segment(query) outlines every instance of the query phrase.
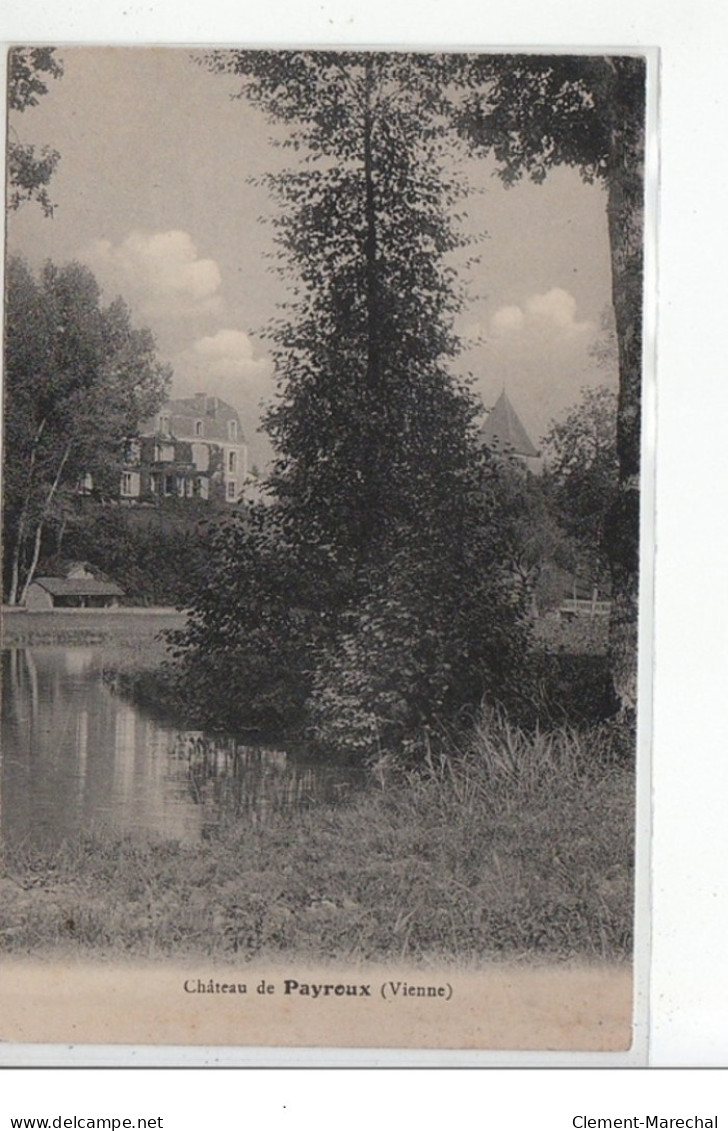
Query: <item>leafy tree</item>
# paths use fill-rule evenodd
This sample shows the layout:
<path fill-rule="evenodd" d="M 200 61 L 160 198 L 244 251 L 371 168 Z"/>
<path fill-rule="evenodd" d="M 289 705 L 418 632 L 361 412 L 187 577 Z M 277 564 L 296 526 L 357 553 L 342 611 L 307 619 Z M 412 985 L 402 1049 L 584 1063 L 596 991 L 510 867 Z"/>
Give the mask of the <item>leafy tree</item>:
<path fill-rule="evenodd" d="M 596 578 L 608 568 L 610 521 L 618 493 L 619 469 L 616 445 L 617 395 L 606 386 L 584 389 L 579 403 L 562 422 L 554 423 L 544 440 L 548 460 L 547 477 L 552 486 L 561 523 L 583 549 L 591 575 Z"/>
<path fill-rule="evenodd" d="M 253 728 L 277 734 L 294 732 L 303 726 L 308 688 L 317 643 L 329 633 L 331 578 L 331 559 L 312 545 L 298 545 L 290 538 L 281 507 L 258 504 L 232 511 L 208 526 L 205 567 L 193 580 L 193 591 L 189 596 L 190 613 L 187 628 L 171 637 L 176 650 L 178 697 L 196 721 L 212 729 L 233 730 Z"/>
<path fill-rule="evenodd" d="M 296 274 L 296 294 L 270 332 L 281 396 L 267 423 L 279 455 L 272 481 L 276 494 L 311 537 L 365 563 L 398 534 L 398 524 L 421 525 L 412 507 L 447 491 L 447 475 L 458 474 L 467 458 L 467 430 L 476 408 L 443 365 L 459 348 L 450 323 L 457 306 L 453 276 L 443 268 L 443 257 L 459 244 L 447 218 L 458 192 L 444 175 L 442 122 L 446 107 L 441 92 L 448 62 L 435 57 L 331 52 L 247 52 L 215 54 L 211 64 L 241 74 L 244 94 L 273 120 L 293 127 L 292 144 L 307 155 L 298 168 L 263 180 L 280 207 L 277 235 L 283 274 Z"/>
<path fill-rule="evenodd" d="M 37 200 L 46 216 L 52 215 L 53 206 L 46 189 L 60 159 L 59 152 L 47 146 L 39 148 L 22 142 L 11 124 L 9 131 L 8 155 L 9 207 L 15 209 L 25 202 Z M 39 98 L 48 93 L 47 79 L 59 79 L 63 73 L 63 66 L 56 57 L 54 48 L 38 47 L 19 47 L 10 50 L 8 58 L 8 104 L 10 113 L 24 113 L 27 109 L 38 105 Z"/>
<path fill-rule="evenodd" d="M 263 181 L 280 205 L 276 234 L 283 271 L 295 280 L 292 297 L 270 331 L 280 394 L 266 422 L 278 455 L 269 484 L 274 504 L 265 518 L 226 524 L 214 546 L 212 573 L 193 607 L 191 626 L 181 643 L 187 670 L 204 678 L 203 659 L 231 648 L 241 663 L 228 667 L 225 684 L 229 689 L 231 672 L 260 692 L 289 683 L 319 738 L 331 741 L 345 709 L 350 738 L 360 718 L 358 753 L 372 752 L 373 734 L 398 744 L 413 727 L 492 690 L 508 657 L 518 650 L 520 605 L 509 594 L 498 517 L 497 469 L 477 449 L 474 424 L 478 406 L 447 368 L 459 346 L 451 325 L 460 300 L 445 257 L 460 244 L 449 222 L 459 191 L 444 173 L 454 139 L 447 125 L 446 87 L 455 66 L 450 57 L 385 53 L 296 52 L 217 52 L 207 58 L 208 66 L 240 75 L 242 93 L 274 122 L 288 126 L 288 145 L 303 155 L 299 166 Z M 392 715 L 386 685 L 396 694 L 401 703 Z"/>
<path fill-rule="evenodd" d="M 503 181 L 510 185 L 525 175 L 540 183 L 552 167 L 563 164 L 578 169 L 585 180 L 605 184 L 612 265 L 612 296 L 616 325 L 620 379 L 617 419 L 618 487 L 610 517 L 609 552 L 613 586 L 614 610 L 610 626 L 613 673 L 616 690 L 627 713 L 633 711 L 636 701 L 636 649 L 639 536 L 639 484 L 642 327 L 644 150 L 645 124 L 645 60 L 637 56 L 504 55 L 500 56 L 471 56 L 467 79 L 471 90 L 459 114 L 459 127 L 477 150 L 495 155 Z"/>
<path fill-rule="evenodd" d="M 73 495 L 81 478 L 90 473 L 98 485 L 116 494 L 123 439 L 162 403 L 171 373 L 157 361 L 152 333 L 132 327 L 129 311 L 121 300 L 102 307 L 99 288 L 91 272 L 74 262 L 59 268 L 48 262 L 37 279 L 22 259 L 12 258 L 7 267 L 5 357 L 4 512 L 8 601 L 22 604 L 39 562 L 46 527 L 53 522 L 64 495 Z"/>
<path fill-rule="evenodd" d="M 311 723 L 318 743 L 332 750 L 353 749 L 361 756 L 381 751 L 403 750 L 413 757 L 422 753 L 421 738 L 427 727 L 451 719 L 485 699 L 503 702 L 511 680 L 522 664 L 527 637 L 527 595 L 511 569 L 508 518 L 504 512 L 498 472 L 473 476 L 473 491 L 467 503 L 455 503 L 455 523 L 449 524 L 441 516 L 439 529 L 427 528 L 430 539 L 418 538 L 412 547 L 403 543 L 371 578 L 366 595 L 341 620 L 340 631 L 320 649 L 309 705 Z"/>
<path fill-rule="evenodd" d="M 578 571 L 579 551 L 574 539 L 564 525 L 554 498 L 553 486 L 548 476 L 536 475 L 516 461 L 506 460 L 501 470 L 500 497 L 501 505 L 508 517 L 506 542 L 510 564 L 516 583 L 522 591 L 533 616 L 539 616 L 559 605 L 563 599 L 566 579 Z"/>

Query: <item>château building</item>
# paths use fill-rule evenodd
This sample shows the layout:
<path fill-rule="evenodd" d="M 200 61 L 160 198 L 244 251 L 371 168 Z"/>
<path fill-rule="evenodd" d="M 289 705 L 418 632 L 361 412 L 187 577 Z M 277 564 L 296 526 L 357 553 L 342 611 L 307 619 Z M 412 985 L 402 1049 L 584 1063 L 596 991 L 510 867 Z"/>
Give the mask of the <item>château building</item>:
<path fill-rule="evenodd" d="M 234 408 L 218 397 L 199 393 L 192 397 L 165 401 L 156 415 L 141 424 L 138 436 L 127 441 L 121 475 L 120 494 L 123 501 L 131 502 L 160 503 L 166 499 L 197 499 L 236 502 L 240 497 L 247 474 L 247 450 L 238 414 Z"/>

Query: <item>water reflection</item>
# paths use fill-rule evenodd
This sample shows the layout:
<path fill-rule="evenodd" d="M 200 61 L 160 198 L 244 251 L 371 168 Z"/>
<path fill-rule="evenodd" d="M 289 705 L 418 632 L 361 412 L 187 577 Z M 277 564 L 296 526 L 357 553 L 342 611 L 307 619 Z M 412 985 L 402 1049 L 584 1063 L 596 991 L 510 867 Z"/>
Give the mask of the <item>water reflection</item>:
<path fill-rule="evenodd" d="M 102 650 L 93 648 L 32 647 L 2 653 L 2 806 L 3 834 L 6 841 L 22 839 L 37 843 L 56 843 L 65 836 L 94 825 L 185 840 L 195 840 L 221 821 L 238 818 L 261 823 L 276 813 L 325 801 L 338 802 L 361 784 L 360 775 L 344 766 L 313 764 L 279 749 L 250 746 L 233 737 L 216 737 L 162 723 L 117 697 L 103 681 Z"/>

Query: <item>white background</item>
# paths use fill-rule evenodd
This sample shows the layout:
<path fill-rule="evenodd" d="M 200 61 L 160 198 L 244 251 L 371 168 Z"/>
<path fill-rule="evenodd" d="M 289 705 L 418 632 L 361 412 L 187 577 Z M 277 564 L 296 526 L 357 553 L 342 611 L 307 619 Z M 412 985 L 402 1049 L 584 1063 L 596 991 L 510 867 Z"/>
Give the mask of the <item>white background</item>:
<path fill-rule="evenodd" d="M 18 42 L 133 42 L 352 43 L 363 45 L 660 47 L 661 51 L 661 166 L 659 264 L 656 613 L 655 618 L 654 827 L 651 1062 L 655 1066 L 721 1066 L 728 1063 L 728 974 L 724 968 L 728 930 L 728 788 L 728 505 L 727 289 L 725 284 L 728 115 L 725 72 L 728 18 L 719 0 L 513 0 L 368 0 L 173 1 L 5 0 L 0 22 L 1 39 Z M 163 1115 L 165 1131 L 207 1126 L 355 1126 L 381 1122 L 511 1127 L 568 1128 L 575 1113 L 603 1116 L 654 1112 L 668 1116 L 721 1113 L 728 1129 L 727 1080 L 723 1072 L 553 1071 L 465 1071 L 307 1072 L 77 1071 L 9 1070 L 0 1078 L 0 1115 L 37 1113 Z"/>

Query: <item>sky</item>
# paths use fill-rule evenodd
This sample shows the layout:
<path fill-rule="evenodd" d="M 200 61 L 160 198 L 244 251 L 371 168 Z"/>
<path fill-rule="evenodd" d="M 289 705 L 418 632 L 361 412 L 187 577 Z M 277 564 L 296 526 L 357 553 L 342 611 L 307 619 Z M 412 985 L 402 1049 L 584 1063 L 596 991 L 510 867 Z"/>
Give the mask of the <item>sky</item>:
<path fill-rule="evenodd" d="M 174 368 L 173 395 L 186 396 L 201 390 L 224 398 L 239 410 L 253 462 L 263 466 L 271 450 L 258 429 L 262 407 L 275 396 L 275 379 L 262 330 L 276 314 L 283 284 L 272 266 L 274 208 L 257 177 L 289 167 L 301 158 L 272 144 L 273 127 L 243 99 L 234 97 L 239 83 L 231 76 L 208 73 L 182 48 L 63 48 L 58 50 L 65 74 L 35 106 L 9 123 L 22 141 L 55 147 L 62 157 L 49 189 L 55 213 L 47 219 L 37 204 L 25 204 L 7 218 L 7 252 L 24 256 L 34 268 L 50 257 L 56 264 L 78 259 L 93 270 L 109 302 L 120 293 L 130 306 L 134 322 L 154 331 L 160 357 Z M 552 421 L 563 417 L 586 386 L 617 383 L 616 369 L 598 364 L 590 354 L 610 305 L 610 267 L 604 189 L 584 184 L 574 170 L 555 169 L 542 186 L 525 182 L 506 190 L 485 159 L 465 157 L 463 167 L 469 190 L 459 205 L 465 235 L 477 238 L 456 265 L 469 297 L 456 325 L 465 346 L 455 365 L 459 374 L 472 373 L 474 389 L 489 408 L 504 387 L 537 447 Z"/>

